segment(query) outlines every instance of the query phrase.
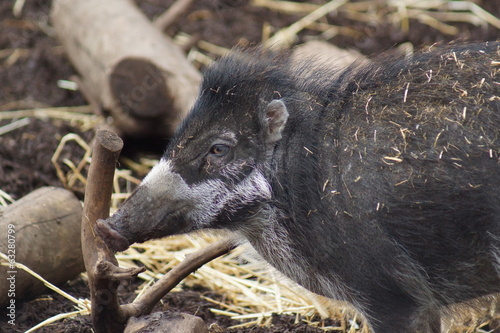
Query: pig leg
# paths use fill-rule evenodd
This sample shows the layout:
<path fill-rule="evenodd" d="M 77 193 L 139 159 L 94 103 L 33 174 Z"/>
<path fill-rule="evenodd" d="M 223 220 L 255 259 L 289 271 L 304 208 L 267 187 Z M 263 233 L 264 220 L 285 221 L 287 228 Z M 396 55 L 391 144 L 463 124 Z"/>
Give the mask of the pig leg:
<path fill-rule="evenodd" d="M 396 310 L 392 314 L 387 314 L 383 317 L 379 316 L 378 318 L 371 321 L 374 333 L 399 333 L 403 332 L 408 333 L 440 333 L 441 322 L 440 321 L 440 317 L 438 313 L 431 313 L 426 316 L 419 316 L 415 319 L 413 315 L 404 314 Z"/>
<path fill-rule="evenodd" d="M 382 298 L 379 296 L 377 300 L 372 302 L 368 310 L 368 314 L 374 333 L 440 333 L 441 324 L 440 323 L 440 312 L 435 308 L 427 309 L 418 304 L 410 297 L 405 295 L 385 292 Z"/>
<path fill-rule="evenodd" d="M 439 333 L 441 332 L 441 318 L 439 310 L 432 310 L 428 311 L 425 311 L 419 314 L 419 315 L 414 321 L 413 320 L 416 332 L 420 332 Z"/>

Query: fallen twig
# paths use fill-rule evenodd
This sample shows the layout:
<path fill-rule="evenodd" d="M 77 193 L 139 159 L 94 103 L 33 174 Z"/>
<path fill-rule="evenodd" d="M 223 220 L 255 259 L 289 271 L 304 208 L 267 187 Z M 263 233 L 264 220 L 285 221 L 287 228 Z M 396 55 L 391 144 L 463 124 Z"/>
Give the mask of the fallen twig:
<path fill-rule="evenodd" d="M 170 8 L 161 15 L 156 18 L 153 23 L 157 28 L 163 31 L 171 26 L 185 13 L 194 2 L 194 0 L 177 0 Z"/>

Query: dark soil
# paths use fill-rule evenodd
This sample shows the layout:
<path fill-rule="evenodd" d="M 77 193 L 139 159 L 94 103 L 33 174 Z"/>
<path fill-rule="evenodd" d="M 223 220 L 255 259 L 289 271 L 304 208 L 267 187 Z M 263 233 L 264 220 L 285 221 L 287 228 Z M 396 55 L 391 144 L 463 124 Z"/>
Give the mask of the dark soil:
<path fill-rule="evenodd" d="M 48 17 L 50 0 L 27 0 L 21 18 L 15 18 L 12 13 L 13 0 L 2 0 L 0 4 L 0 111 L 27 109 L 38 107 L 74 106 L 87 104 L 85 98 L 78 92 L 57 88 L 57 80 L 67 79 L 76 74 L 50 28 Z M 62 186 L 50 161 L 61 137 L 70 132 L 77 132 L 90 143 L 94 131 L 84 133 L 62 121 L 31 119 L 31 123 L 27 126 L 0 136 L 0 189 L 18 199 L 35 189 L 45 185 Z M 238 44 L 258 43 L 261 39 L 263 24 L 268 23 L 276 29 L 287 26 L 301 17 L 251 6 L 247 0 L 205 0 L 196 2 L 186 15 L 166 32 L 172 36 L 181 31 L 211 43 L 229 48 Z M 343 48 L 354 48 L 366 55 L 376 54 L 405 42 L 412 42 L 416 47 L 456 39 L 468 41 L 496 40 L 500 35 L 499 30 L 489 26 L 485 28 L 463 23 L 454 25 L 460 28 L 458 36 L 449 36 L 416 22 L 411 22 L 411 30 L 407 34 L 390 24 L 364 24 L 349 18 L 341 12 L 327 16 L 328 23 L 350 28 L 359 32 L 359 38 L 355 39 L 340 35 L 329 41 Z M 303 323 L 295 324 L 295 317 L 277 316 L 273 319 L 273 326 L 239 329 L 223 329 L 239 323 L 222 316 L 216 316 L 207 309 L 215 306 L 199 296 L 206 295 L 216 299 L 222 299 L 209 291 L 192 289 L 168 295 L 158 310 L 182 311 L 200 316 L 209 324 L 216 323 L 220 328 L 212 327 L 213 332 L 322 332 Z M 0 311 L 0 332 L 21 332 L 56 314 L 73 311 L 73 304 L 55 293 L 50 293 L 38 299 L 26 302 L 17 310 L 16 327 L 8 326 L 5 321 L 6 316 Z M 91 332 L 90 318 L 78 318 L 59 322 L 41 330 L 41 332 Z M 172 4 L 173 0 L 135 0 L 150 19 L 156 17 Z M 64 290 L 78 298 L 88 298 L 88 289 L 80 278 L 63 286 Z M 497 1 L 479 0 L 478 5 L 496 16 L 500 17 L 500 7 Z M 121 289 L 123 302 L 131 300 L 136 285 L 132 284 Z M 315 36 L 315 31 L 306 31 L 300 34 L 298 43 Z M 314 0 L 311 3 L 323 3 L 326 1 Z M 9 122 L 0 120 L 0 127 Z"/>

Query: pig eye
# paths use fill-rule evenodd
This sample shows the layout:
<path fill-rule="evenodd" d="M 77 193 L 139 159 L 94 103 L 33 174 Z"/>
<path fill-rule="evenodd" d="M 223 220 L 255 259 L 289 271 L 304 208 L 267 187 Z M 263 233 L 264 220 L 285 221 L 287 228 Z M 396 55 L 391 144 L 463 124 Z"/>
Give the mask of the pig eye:
<path fill-rule="evenodd" d="M 214 144 L 210 149 L 210 154 L 217 157 L 222 157 L 226 155 L 229 151 L 229 146 L 222 144 Z"/>

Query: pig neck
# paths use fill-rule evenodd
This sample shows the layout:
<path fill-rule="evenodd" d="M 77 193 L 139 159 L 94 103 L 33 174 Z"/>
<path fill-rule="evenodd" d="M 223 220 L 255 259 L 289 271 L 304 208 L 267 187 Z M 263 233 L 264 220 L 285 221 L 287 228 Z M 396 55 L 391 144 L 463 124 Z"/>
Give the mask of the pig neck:
<path fill-rule="evenodd" d="M 262 258 L 284 275 L 308 290 L 324 296 L 336 299 L 349 301 L 361 307 L 354 296 L 355 292 L 345 284 L 336 276 L 332 272 L 319 271 L 316 263 L 303 252 L 297 238 L 291 234 L 293 231 L 282 224 L 287 218 L 281 215 L 284 213 L 274 207 L 269 206 L 262 209 L 260 213 L 257 221 L 252 221 L 254 227 L 244 230 L 240 230 L 243 235 Z M 304 238 L 308 235 L 302 235 Z"/>
<path fill-rule="evenodd" d="M 348 257 L 342 239 L 343 233 L 336 229 L 332 208 L 341 209 L 341 203 L 335 198 L 323 198 L 320 191 L 323 183 L 319 184 L 320 179 L 325 175 L 325 171 L 320 169 L 322 158 L 330 159 L 331 165 L 336 164 L 329 155 L 318 153 L 324 148 L 329 149 L 330 142 L 322 136 L 325 110 L 322 105 L 314 101 L 314 103 L 288 103 L 290 117 L 282 139 L 274 148 L 266 176 L 273 188 L 273 198 L 261 211 L 249 220 L 244 229 L 240 230 L 243 235 L 264 259 L 288 277 L 309 290 L 327 297 L 346 300 L 357 303 L 353 296 L 354 293 L 331 268 L 338 262 L 342 265 L 342 257 Z M 336 170 L 328 170 L 326 176 L 330 176 Z M 335 187 L 335 179 L 330 186 Z M 302 110 L 309 110 L 305 114 Z"/>

